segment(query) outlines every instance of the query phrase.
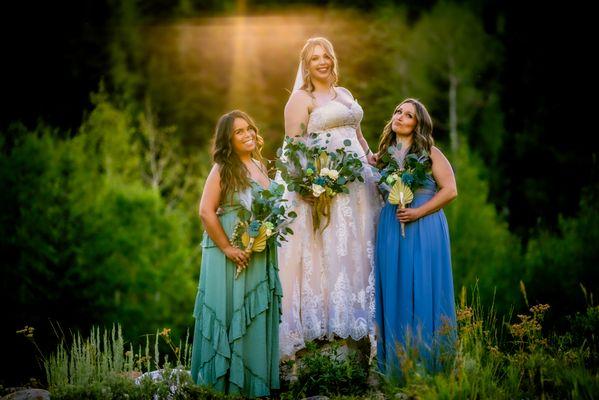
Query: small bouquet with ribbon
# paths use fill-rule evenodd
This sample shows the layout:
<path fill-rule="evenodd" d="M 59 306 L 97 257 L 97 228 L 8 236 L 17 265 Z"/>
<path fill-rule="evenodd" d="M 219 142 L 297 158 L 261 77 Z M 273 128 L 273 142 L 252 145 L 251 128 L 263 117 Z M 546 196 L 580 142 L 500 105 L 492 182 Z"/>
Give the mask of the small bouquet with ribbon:
<path fill-rule="evenodd" d="M 282 198 L 284 190 L 284 185 L 273 183 L 269 189 L 262 189 L 255 193 L 253 197 L 247 201 L 242 201 L 243 206 L 238 213 L 239 222 L 235 226 L 231 240 L 232 244 L 236 247 L 242 249 L 248 254 L 264 251 L 269 242 L 277 246 L 281 246 L 281 241 L 286 241 L 286 236 L 293 233 L 292 229 L 287 226 L 298 215 L 293 211 L 288 211 L 284 203 L 286 200 Z M 244 268 L 238 266 L 235 277 L 237 278 Z"/>
<path fill-rule="evenodd" d="M 364 183 L 363 171 L 364 165 L 355 152 L 347 151 L 352 142 L 348 139 L 343 141 L 344 147 L 329 151 L 327 146 L 329 139 L 322 145 L 318 133 L 311 133 L 305 138 L 286 138 L 284 146 L 277 151 L 278 159 L 276 165 L 281 174 L 282 179 L 286 182 L 288 191 L 298 192 L 302 196 L 311 196 L 315 198 L 312 210 L 313 231 L 320 229 L 323 220 L 326 221 L 322 229 L 326 228 L 330 222 L 330 210 L 332 199 L 339 193 L 349 193 L 348 184 L 357 180 Z M 327 133 L 327 139 L 332 135 Z"/>
<path fill-rule="evenodd" d="M 424 151 L 420 154 L 411 153 L 407 155 L 401 151 L 401 143 L 397 146 L 389 146 L 387 152 L 380 156 L 380 161 L 384 166 L 380 171 L 381 176 L 378 184 L 382 191 L 389 193 L 387 199 L 390 204 L 397 205 L 403 209 L 413 201 L 415 190 L 423 186 L 426 179 L 427 174 L 430 174 L 432 164 L 428 153 Z M 405 237 L 405 223 L 401 223 L 401 227 L 402 237 Z"/>

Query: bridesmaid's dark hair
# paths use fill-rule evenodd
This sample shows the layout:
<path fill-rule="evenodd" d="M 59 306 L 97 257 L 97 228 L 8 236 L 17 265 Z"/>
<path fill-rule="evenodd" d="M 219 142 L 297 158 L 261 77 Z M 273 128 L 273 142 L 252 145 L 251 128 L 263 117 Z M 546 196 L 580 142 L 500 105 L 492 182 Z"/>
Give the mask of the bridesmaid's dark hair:
<path fill-rule="evenodd" d="M 395 109 L 389 121 L 384 127 L 378 149 L 378 154 L 384 154 L 390 146 L 396 144 L 396 134 L 392 129 L 392 124 L 393 116 L 403 104 L 409 103 L 413 105 L 416 111 L 417 124 L 413 132 L 413 139 L 408 153 L 414 153 L 420 155 L 424 150 L 430 155 L 431 149 L 434 144 L 434 140 L 432 136 L 433 126 L 432 120 L 425 106 L 418 100 L 411 98 L 407 98 L 400 103 Z M 376 166 L 381 167 L 381 165 Z"/>
<path fill-rule="evenodd" d="M 249 176 L 249 172 L 238 156 L 234 151 L 232 143 L 234 122 L 236 118 L 241 118 L 245 120 L 249 126 L 256 134 L 256 147 L 251 156 L 256 159 L 262 164 L 261 150 L 264 143 L 263 139 L 259 134 L 258 128 L 250 116 L 244 112 L 239 110 L 233 110 L 221 116 L 216 126 L 213 142 L 213 148 L 212 153 L 213 161 L 220 166 L 221 192 L 221 203 L 231 199 L 234 192 L 245 189 L 250 186 Z"/>

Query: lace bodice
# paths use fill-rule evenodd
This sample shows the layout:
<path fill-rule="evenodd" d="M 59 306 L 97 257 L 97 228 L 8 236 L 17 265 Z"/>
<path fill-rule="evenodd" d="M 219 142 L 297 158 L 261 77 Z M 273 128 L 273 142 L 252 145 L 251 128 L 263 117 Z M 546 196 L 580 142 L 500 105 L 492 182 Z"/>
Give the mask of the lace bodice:
<path fill-rule="evenodd" d="M 357 138 L 357 130 L 363 116 L 363 111 L 361 107 L 355 100 L 351 102 L 349 106 L 336 100 L 332 100 L 327 103 L 313 110 L 310 116 L 307 128 L 309 133 L 319 133 L 322 144 L 326 143 L 329 151 L 334 151 L 339 148 L 344 148 L 355 153 L 365 161 L 365 156 L 364 151 Z M 346 148 L 343 143 L 348 138 L 351 142 L 350 148 Z"/>
<path fill-rule="evenodd" d="M 355 132 L 363 117 L 363 111 L 360 105 L 355 100 L 351 102 L 349 106 L 336 100 L 332 100 L 324 105 L 316 108 L 311 113 L 307 128 L 309 133 L 316 132 L 338 128 L 350 127 Z"/>

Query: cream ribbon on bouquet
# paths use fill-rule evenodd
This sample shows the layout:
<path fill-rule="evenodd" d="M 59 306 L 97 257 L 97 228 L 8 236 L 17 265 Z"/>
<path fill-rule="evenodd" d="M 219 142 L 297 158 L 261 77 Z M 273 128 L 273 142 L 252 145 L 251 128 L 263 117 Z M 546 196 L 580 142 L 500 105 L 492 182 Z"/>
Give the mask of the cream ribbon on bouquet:
<path fill-rule="evenodd" d="M 261 225 L 258 231 L 258 235 L 252 238 L 249 233 L 249 225 L 245 222 L 239 222 L 240 227 L 236 227 L 236 231 L 238 229 L 244 230 L 241 236 L 241 242 L 243 246 L 243 250 L 250 256 L 253 252 L 261 252 L 265 250 L 268 238 L 272 235 L 272 228 L 270 227 L 268 222 Z M 237 278 L 244 268 L 238 265 L 236 271 L 235 279 Z"/>

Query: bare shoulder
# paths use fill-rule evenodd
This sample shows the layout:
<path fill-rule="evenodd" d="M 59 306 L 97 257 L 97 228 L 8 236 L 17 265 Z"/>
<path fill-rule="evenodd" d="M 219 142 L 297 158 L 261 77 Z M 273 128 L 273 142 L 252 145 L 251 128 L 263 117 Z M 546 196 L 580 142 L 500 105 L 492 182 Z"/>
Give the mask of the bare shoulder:
<path fill-rule="evenodd" d="M 430 154 L 433 161 L 436 159 L 446 159 L 445 155 L 442 152 L 439 148 L 435 146 L 431 146 L 431 150 Z"/>
<path fill-rule="evenodd" d="M 430 156 L 433 166 L 443 167 L 447 167 L 451 168 L 451 165 L 449 161 L 439 148 L 435 146 L 432 146 L 431 149 Z"/>
<path fill-rule="evenodd" d="M 307 92 L 303 90 L 295 90 L 290 96 L 287 103 L 287 107 L 297 107 L 306 106 L 311 104 L 312 100 L 311 96 Z"/>
<path fill-rule="evenodd" d="M 220 182 L 220 171 L 221 167 L 218 163 L 214 163 L 209 174 L 208 178 L 213 179 L 218 179 Z"/>
<path fill-rule="evenodd" d="M 268 171 L 266 166 L 264 162 L 260 160 L 253 158 L 252 159 L 257 166 L 263 171 L 261 172 L 267 173 Z"/>

